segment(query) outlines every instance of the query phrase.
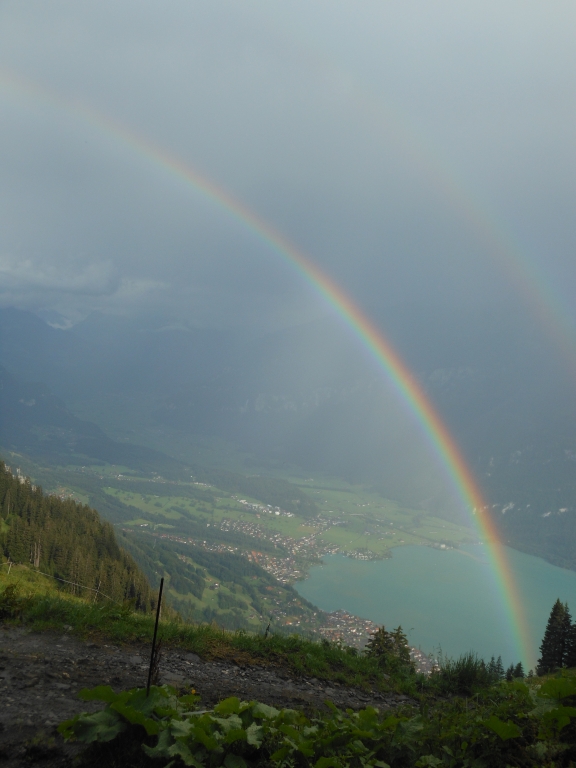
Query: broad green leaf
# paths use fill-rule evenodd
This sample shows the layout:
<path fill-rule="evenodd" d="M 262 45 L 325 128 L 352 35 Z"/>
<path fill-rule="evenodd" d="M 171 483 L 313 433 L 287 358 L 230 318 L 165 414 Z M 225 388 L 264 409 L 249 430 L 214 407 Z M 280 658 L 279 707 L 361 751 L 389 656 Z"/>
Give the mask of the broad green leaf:
<path fill-rule="evenodd" d="M 58 725 L 57 730 L 63 737 L 66 741 L 74 737 L 74 728 L 77 722 L 81 715 L 76 715 L 76 716 L 63 722 Z"/>
<path fill-rule="evenodd" d="M 274 762 L 282 762 L 292 750 L 290 746 L 283 746 L 271 755 L 270 759 Z"/>
<path fill-rule="evenodd" d="M 314 755 L 316 743 L 310 740 L 301 740 L 295 745 L 302 754 L 307 757 L 311 757 Z"/>
<path fill-rule="evenodd" d="M 571 718 L 576 717 L 576 708 L 560 706 L 546 712 L 542 718 L 543 722 L 547 724 L 553 724 L 559 732 L 561 730 L 570 723 Z"/>
<path fill-rule="evenodd" d="M 170 723 L 170 731 L 175 739 L 179 739 L 188 738 L 194 728 L 194 723 L 190 720 L 172 720 Z"/>
<path fill-rule="evenodd" d="M 412 742 L 416 741 L 419 734 L 423 728 L 423 724 L 419 715 L 409 720 L 399 721 L 394 732 L 393 741 L 397 744 L 409 745 Z"/>
<path fill-rule="evenodd" d="M 218 704 L 214 708 L 214 712 L 220 715 L 237 714 L 240 710 L 240 700 L 236 697 L 231 697 L 224 700 Z"/>
<path fill-rule="evenodd" d="M 128 705 L 118 702 L 111 705 L 110 709 L 116 711 L 130 723 L 134 725 L 140 725 L 145 728 L 148 735 L 155 735 L 159 733 L 162 728 L 161 723 L 146 716 L 144 712 L 138 710 Z"/>
<path fill-rule="evenodd" d="M 261 718 L 272 719 L 276 717 L 280 714 L 280 711 L 271 706 L 262 703 L 258 703 L 252 707 L 252 713 L 253 717 L 257 718 Z"/>
<path fill-rule="evenodd" d="M 106 742 L 113 740 L 120 733 L 125 730 L 126 726 L 117 713 L 107 708 L 92 715 L 84 714 L 80 715 L 73 727 L 73 734 L 75 739 L 83 743 Z"/>
<path fill-rule="evenodd" d="M 246 732 L 242 727 L 228 730 L 226 734 L 224 739 L 224 743 L 231 744 L 239 740 L 246 741 Z"/>
<path fill-rule="evenodd" d="M 256 724 L 257 723 L 252 723 L 246 730 L 246 739 L 248 744 L 255 747 L 259 748 L 263 742 L 264 736 L 264 731 L 263 727 Z"/>
<path fill-rule="evenodd" d="M 178 699 L 181 705 L 188 709 L 192 710 L 195 706 L 200 700 L 200 696 L 193 694 L 189 694 L 182 696 Z"/>
<path fill-rule="evenodd" d="M 226 718 L 212 718 L 213 722 L 219 726 L 222 733 L 227 734 L 234 730 L 243 729 L 243 724 L 241 719 L 237 714 L 233 714 Z"/>
<path fill-rule="evenodd" d="M 393 730 L 397 728 L 398 724 L 401 722 L 400 719 L 393 715 L 391 715 L 382 722 L 381 728 Z"/>
<path fill-rule="evenodd" d="M 97 686 L 92 689 L 82 689 L 78 695 L 82 700 L 89 701 L 97 700 L 98 701 L 102 701 L 107 703 L 111 703 L 117 700 L 118 696 L 110 686 Z"/>
<path fill-rule="evenodd" d="M 483 724 L 495 733 L 504 741 L 513 738 L 517 738 L 521 736 L 522 732 L 518 726 L 509 720 L 506 722 L 503 721 L 495 715 L 493 715 L 487 720 Z"/>
<path fill-rule="evenodd" d="M 301 732 L 297 729 L 290 725 L 286 724 L 280 725 L 278 730 L 283 733 L 291 739 L 297 740 L 301 737 Z"/>
<path fill-rule="evenodd" d="M 576 677 L 572 677 L 568 678 L 564 677 L 562 678 L 554 678 L 547 681 L 541 686 L 537 693 L 539 697 L 551 698 L 560 700 L 570 696 L 576 696 Z"/>
<path fill-rule="evenodd" d="M 205 768 L 205 762 L 197 759 L 197 755 L 193 754 L 188 745 L 180 741 L 178 741 L 172 745 L 169 750 L 170 756 L 179 756 L 185 765 L 195 768 Z"/>
<path fill-rule="evenodd" d="M 154 747 L 150 747 L 142 743 L 142 748 L 147 755 L 153 758 L 163 758 L 171 756 L 169 750 L 174 743 L 174 741 L 168 729 L 166 729 L 160 733 L 157 743 Z"/>
<path fill-rule="evenodd" d="M 219 741 L 210 734 L 205 731 L 203 727 L 199 724 L 197 724 L 193 731 L 191 735 L 192 738 L 202 744 L 209 751 L 217 749 L 220 745 Z"/>

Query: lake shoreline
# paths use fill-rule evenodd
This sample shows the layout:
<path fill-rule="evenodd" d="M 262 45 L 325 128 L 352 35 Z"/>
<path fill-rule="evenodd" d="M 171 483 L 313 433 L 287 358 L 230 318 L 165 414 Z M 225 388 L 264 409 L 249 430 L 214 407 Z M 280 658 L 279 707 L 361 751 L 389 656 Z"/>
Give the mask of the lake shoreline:
<path fill-rule="evenodd" d="M 386 627 L 401 625 L 407 632 L 410 644 L 429 654 L 437 654 L 439 650 L 452 657 L 472 650 L 484 658 L 502 655 L 506 664 L 517 663 L 522 656 L 519 638 L 520 629 L 515 626 L 500 575 L 494 571 L 486 543 L 444 549 L 423 545 L 396 546 L 390 558 L 366 561 L 354 559 L 342 554 L 325 555 L 319 565 L 310 568 L 310 577 L 293 585 L 300 594 L 326 612 L 341 610 Z M 529 646 L 529 659 L 521 659 L 528 669 L 536 663 L 538 649 L 552 604 L 558 598 L 576 607 L 576 572 L 556 566 L 540 558 L 506 546 L 507 558 L 517 587 L 528 635 L 524 644 Z"/>

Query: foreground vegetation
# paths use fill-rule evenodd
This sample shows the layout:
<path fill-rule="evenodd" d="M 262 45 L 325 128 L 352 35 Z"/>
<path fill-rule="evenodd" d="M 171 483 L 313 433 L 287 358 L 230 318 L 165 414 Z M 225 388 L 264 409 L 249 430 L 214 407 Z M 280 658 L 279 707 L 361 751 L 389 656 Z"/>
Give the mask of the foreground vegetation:
<path fill-rule="evenodd" d="M 80 715 L 60 725 L 62 735 L 93 745 L 83 756 L 83 765 L 134 766 L 224 766 L 230 768 L 253 766 L 296 766 L 320 768 L 359 767 L 421 768 L 443 766 L 500 768 L 504 766 L 546 766 L 550 768 L 574 765 L 576 726 L 576 677 L 559 677 L 528 686 L 524 682 L 501 683 L 477 694 L 473 701 L 457 698 L 430 706 L 423 697 L 419 707 L 406 707 L 390 715 L 369 707 L 358 712 L 343 712 L 330 705 L 328 712 L 309 715 L 290 709 L 279 710 L 256 702 L 240 702 L 236 697 L 228 698 L 209 711 L 197 710 L 197 698 L 193 695 L 178 697 L 175 690 L 167 686 L 153 688 L 148 698 L 143 688 L 117 694 L 105 685 L 82 693 L 83 699 L 103 701 L 107 707 L 95 714 Z"/>
<path fill-rule="evenodd" d="M 141 689 L 117 692 L 104 685 L 82 693 L 82 699 L 102 701 L 106 706 L 99 713 L 80 715 L 61 725 L 60 733 L 88 745 L 78 764 L 84 766 L 220 766 L 236 768 L 247 766 L 337 768 L 346 766 L 420 768 L 443 766 L 470 768 L 510 766 L 558 768 L 576 765 L 576 677 L 573 670 L 561 670 L 554 676 L 506 681 L 495 667 L 470 654 L 456 660 L 446 660 L 430 678 L 415 673 L 406 654 L 405 639 L 401 630 L 381 631 L 364 653 L 324 641 L 315 643 L 300 637 L 224 631 L 212 625 L 186 625 L 173 616 L 161 622 L 160 632 L 164 646 L 192 650 L 206 659 L 233 659 L 243 664 L 274 664 L 301 675 L 374 689 L 408 692 L 412 700 L 392 713 L 368 707 L 358 712 L 340 711 L 328 703 L 325 712 L 278 710 L 261 703 L 227 699 L 211 710 L 202 710 L 194 693 L 182 696 L 169 686 L 153 687 L 149 699 Z M 32 630 L 54 630 L 121 643 L 149 643 L 153 627 L 152 616 L 134 611 L 130 604 L 92 603 L 66 593 L 59 593 L 53 581 L 22 567 L 15 567 L 0 579 L 0 622 L 25 625 Z"/>

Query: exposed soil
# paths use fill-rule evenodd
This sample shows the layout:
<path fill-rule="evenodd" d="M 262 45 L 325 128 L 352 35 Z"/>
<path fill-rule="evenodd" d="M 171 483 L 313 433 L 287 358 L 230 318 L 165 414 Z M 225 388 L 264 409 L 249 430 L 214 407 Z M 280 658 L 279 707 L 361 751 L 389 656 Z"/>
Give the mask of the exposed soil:
<path fill-rule="evenodd" d="M 150 650 L 149 644 L 123 646 L 83 641 L 69 634 L 33 633 L 25 629 L 1 627 L 0 633 L 0 763 L 7 768 L 32 765 L 47 766 L 69 766 L 78 747 L 64 744 L 56 732 L 56 725 L 77 713 L 99 709 L 100 704 L 78 700 L 77 695 L 81 689 L 109 683 L 115 691 L 146 685 Z M 241 658 L 227 662 L 204 661 L 195 654 L 165 647 L 161 660 L 161 682 L 189 692 L 192 687 L 202 696 L 202 705 L 210 707 L 229 695 L 248 700 L 255 699 L 280 708 L 285 707 L 312 709 L 322 708 L 327 699 L 339 707 L 358 709 L 369 704 L 384 710 L 409 702 L 408 697 L 391 693 L 369 692 L 303 677 L 294 678 L 285 669 L 245 664 Z"/>

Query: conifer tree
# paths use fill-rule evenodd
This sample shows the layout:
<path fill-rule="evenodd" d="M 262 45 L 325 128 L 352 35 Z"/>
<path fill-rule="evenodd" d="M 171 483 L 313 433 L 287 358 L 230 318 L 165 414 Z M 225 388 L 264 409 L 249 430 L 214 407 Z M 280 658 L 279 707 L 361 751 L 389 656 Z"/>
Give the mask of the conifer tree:
<path fill-rule="evenodd" d="M 571 668 L 576 666 L 576 624 L 572 623 L 569 628 L 566 640 L 565 649 L 565 655 L 564 662 L 565 666 Z"/>
<path fill-rule="evenodd" d="M 524 678 L 525 676 L 524 668 L 523 667 L 522 662 L 520 662 L 515 666 L 513 674 L 514 679 L 515 678 Z"/>
<path fill-rule="evenodd" d="M 562 666 L 566 666 L 572 626 L 572 620 L 568 605 L 567 603 L 564 603 L 564 613 L 562 629 Z"/>
<path fill-rule="evenodd" d="M 403 665 L 414 666 L 410 656 L 410 650 L 406 636 L 400 626 L 391 631 L 386 630 L 382 625 L 373 635 L 366 645 L 366 654 L 379 659 L 385 665 L 394 660 L 401 663 Z"/>
<path fill-rule="evenodd" d="M 512 682 L 514 678 L 514 673 L 515 669 L 514 664 L 510 664 L 510 665 L 507 669 L 505 675 L 505 677 L 508 682 Z"/>
<path fill-rule="evenodd" d="M 495 673 L 498 679 L 500 679 L 504 678 L 505 674 L 505 673 L 501 656 L 499 656 L 496 662 L 495 667 Z"/>
<path fill-rule="evenodd" d="M 95 510 L 69 499 L 65 500 L 44 494 L 41 488 L 33 486 L 27 478 L 17 477 L 0 461 L 0 509 L 5 522 L 0 528 L 0 554 L 13 562 L 26 564 L 58 579 L 75 583 L 64 588 L 75 593 L 86 595 L 92 590 L 98 595 L 103 594 L 119 602 L 132 598 L 137 608 L 148 611 L 154 602 L 149 583 L 130 555 L 118 546 L 112 526 L 102 521 Z"/>
<path fill-rule="evenodd" d="M 557 599 L 551 611 L 540 648 L 540 657 L 537 664 L 538 674 L 543 674 L 561 668 L 564 664 L 569 644 L 567 635 L 571 627 L 570 615 L 565 604 Z"/>

